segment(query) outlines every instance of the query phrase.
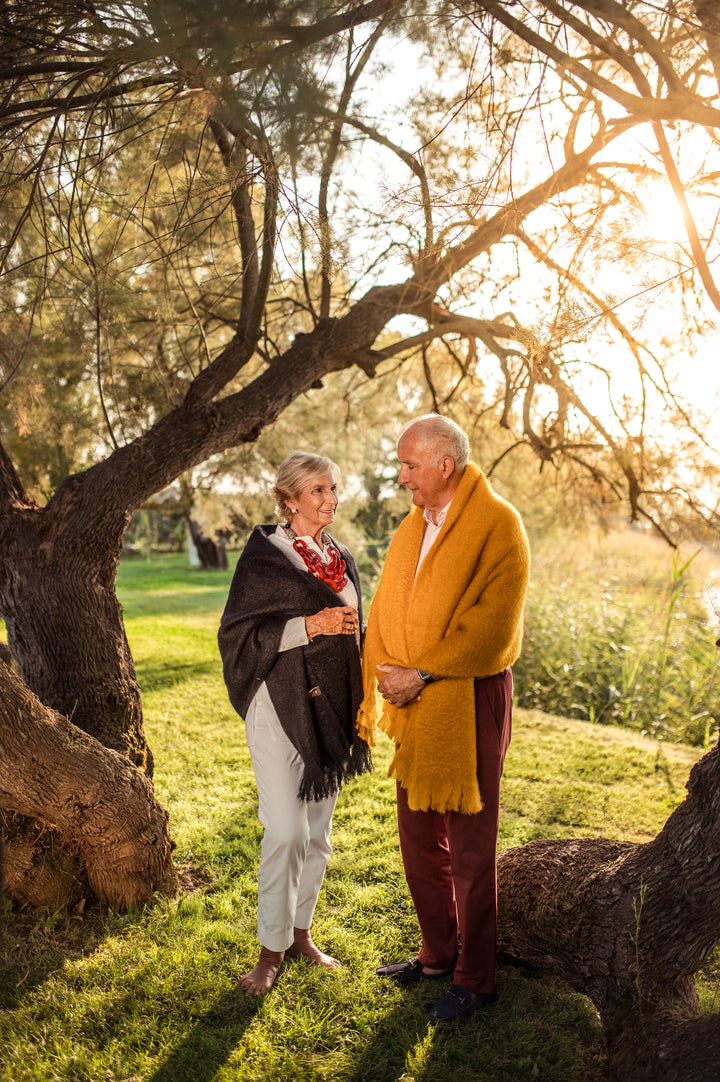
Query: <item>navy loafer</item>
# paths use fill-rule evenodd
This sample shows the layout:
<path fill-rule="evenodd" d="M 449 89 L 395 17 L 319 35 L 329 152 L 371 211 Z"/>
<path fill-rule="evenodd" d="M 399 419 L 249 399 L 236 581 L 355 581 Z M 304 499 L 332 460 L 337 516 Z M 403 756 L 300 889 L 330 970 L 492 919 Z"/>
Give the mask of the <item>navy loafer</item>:
<path fill-rule="evenodd" d="M 424 979 L 438 979 L 450 976 L 453 970 L 448 970 L 435 974 L 428 974 L 423 971 L 423 964 L 415 957 L 403 962 L 394 963 L 377 968 L 375 972 L 379 976 L 392 979 L 401 984 L 412 984 Z"/>
<path fill-rule="evenodd" d="M 474 998 L 472 993 L 461 985 L 453 984 L 447 994 L 437 1001 L 429 1011 L 430 1021 L 437 1022 L 450 1021 L 470 1015 L 475 1011 L 489 1006 L 498 1001 L 496 992 L 488 993 L 478 993 Z"/>

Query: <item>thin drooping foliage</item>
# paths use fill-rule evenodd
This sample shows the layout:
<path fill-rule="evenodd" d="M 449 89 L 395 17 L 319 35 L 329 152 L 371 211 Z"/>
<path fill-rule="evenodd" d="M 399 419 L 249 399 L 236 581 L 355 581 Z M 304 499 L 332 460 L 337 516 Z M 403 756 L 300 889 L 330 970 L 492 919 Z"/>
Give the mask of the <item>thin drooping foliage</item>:
<path fill-rule="evenodd" d="M 12 452 L 30 482 L 49 495 L 64 476 L 152 431 L 167 411 L 181 424 L 181 407 L 214 405 L 214 426 L 183 462 L 149 472 L 137 502 L 216 452 L 252 439 L 333 369 L 356 366 L 370 377 L 394 370 L 394 358 L 421 357 L 432 405 L 452 412 L 459 394 L 492 413 L 507 434 L 506 450 L 526 443 L 548 470 L 564 470 L 591 499 L 597 490 L 673 538 L 688 515 L 714 526 L 714 511 L 697 480 L 701 462 L 713 462 L 702 412 L 688 403 L 696 360 L 719 303 L 711 262 L 715 217 L 712 158 L 718 146 L 717 26 L 703 4 L 540 3 L 430 6 L 390 0 L 332 7 L 320 2 L 182 3 L 78 4 L 60 0 L 33 7 L 5 4 L 0 32 L 6 98 L 0 107 L 2 246 L 7 327 L 1 380 L 11 397 L 2 414 Z M 55 372 L 60 376 L 54 421 L 37 390 Z M 84 434 L 67 424 L 80 397 Z"/>

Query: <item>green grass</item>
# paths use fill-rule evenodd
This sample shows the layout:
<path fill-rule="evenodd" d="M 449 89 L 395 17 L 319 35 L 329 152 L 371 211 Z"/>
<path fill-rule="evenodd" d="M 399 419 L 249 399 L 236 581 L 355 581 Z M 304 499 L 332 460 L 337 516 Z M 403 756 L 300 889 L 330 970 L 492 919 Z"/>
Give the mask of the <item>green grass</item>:
<path fill-rule="evenodd" d="M 438 991 L 429 983 L 405 992 L 378 981 L 372 971 L 381 962 L 410 955 L 418 946 L 417 926 L 402 874 L 395 829 L 394 786 L 386 776 L 390 750 L 386 741 L 375 751 L 376 771 L 344 787 L 335 816 L 334 849 L 314 926 L 316 941 L 345 962 L 340 972 L 321 972 L 300 961 L 286 963 L 271 994 L 260 1000 L 246 998 L 236 983 L 256 956 L 256 873 L 261 833 L 256 817 L 254 784 L 242 724 L 226 701 L 215 637 L 231 574 L 189 571 L 182 557 L 123 563 L 118 584 L 144 695 L 146 730 L 156 759 L 155 792 L 169 812 L 185 887 L 181 897 L 122 916 L 89 905 L 84 913 L 11 913 L 0 982 L 0 1077 L 5 1082 L 228 1082 L 260 1080 L 354 1082 L 605 1082 L 602 1034 L 592 1004 L 562 983 L 502 965 L 498 971 L 499 1004 L 491 1010 L 450 1028 L 431 1028 L 425 1012 Z M 665 744 L 619 728 L 518 709 L 505 775 L 501 816 L 501 848 L 539 837 L 604 836 L 644 840 L 654 835 L 683 796 L 686 776 L 701 749 Z M 716 1009 L 720 977 L 715 960 L 699 982 L 705 1010 Z"/>

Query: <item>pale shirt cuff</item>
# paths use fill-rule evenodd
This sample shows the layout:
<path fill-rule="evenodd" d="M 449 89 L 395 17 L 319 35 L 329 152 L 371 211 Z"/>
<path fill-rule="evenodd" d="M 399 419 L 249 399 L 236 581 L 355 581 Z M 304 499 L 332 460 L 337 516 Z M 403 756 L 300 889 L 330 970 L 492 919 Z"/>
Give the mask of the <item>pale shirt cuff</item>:
<path fill-rule="evenodd" d="M 306 630 L 304 617 L 296 617 L 287 621 L 283 631 L 278 649 L 279 653 L 301 646 L 307 645 L 309 641 Z M 262 682 L 249 705 L 245 718 L 246 723 L 252 726 L 259 711 L 277 719 L 277 714 L 272 703 L 266 682 Z"/>
<path fill-rule="evenodd" d="M 288 620 L 283 631 L 278 649 L 278 652 L 283 652 L 301 646 L 307 645 L 309 641 L 306 629 L 305 621 L 305 617 L 301 616 Z"/>

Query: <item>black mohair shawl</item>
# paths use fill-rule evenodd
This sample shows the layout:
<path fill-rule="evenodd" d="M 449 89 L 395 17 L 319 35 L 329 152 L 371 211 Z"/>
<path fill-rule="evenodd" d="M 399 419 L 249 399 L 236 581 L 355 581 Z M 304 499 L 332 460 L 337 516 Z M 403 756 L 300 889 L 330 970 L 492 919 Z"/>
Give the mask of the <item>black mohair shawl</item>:
<path fill-rule="evenodd" d="M 330 586 L 306 571 L 297 569 L 269 539 L 275 525 L 256 526 L 238 562 L 219 629 L 218 638 L 230 703 L 243 718 L 262 681 L 266 682 L 270 697 L 284 731 L 302 758 L 305 767 L 297 797 L 304 801 L 323 799 L 338 790 L 345 779 L 372 769 L 369 745 L 356 733 L 355 720 L 363 692 L 358 646 L 353 635 L 320 635 L 303 647 L 277 652 L 286 622 L 293 617 L 310 616 L 324 608 L 344 604 Z M 347 573 L 357 592 L 361 628 L 362 623 L 360 582 L 355 561 L 347 548 L 331 539 L 347 565 Z"/>

